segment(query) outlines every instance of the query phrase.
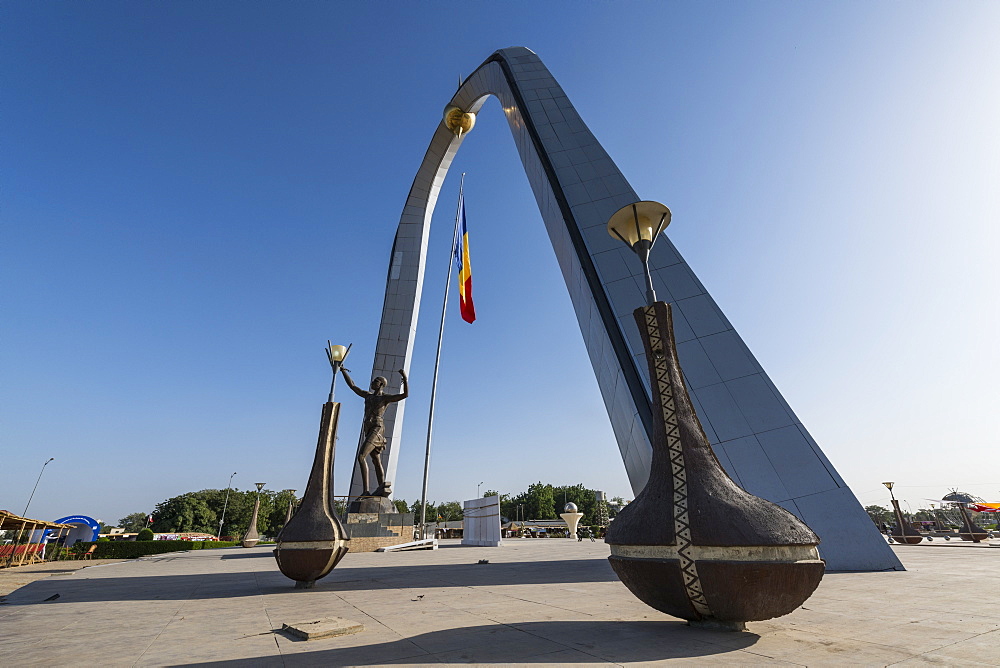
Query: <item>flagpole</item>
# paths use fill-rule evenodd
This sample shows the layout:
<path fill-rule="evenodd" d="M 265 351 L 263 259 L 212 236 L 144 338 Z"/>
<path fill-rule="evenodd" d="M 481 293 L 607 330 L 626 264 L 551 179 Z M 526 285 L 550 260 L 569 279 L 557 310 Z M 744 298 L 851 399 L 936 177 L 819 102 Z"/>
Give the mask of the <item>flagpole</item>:
<path fill-rule="evenodd" d="M 445 322 L 455 250 L 457 242 L 464 188 L 464 174 L 463 172 L 460 184 L 460 192 L 457 205 L 453 239 L 449 255 L 449 262 L 440 323 L 430 400 L 422 488 L 420 524 L 420 534 L 422 539 L 426 538 L 426 507 L 429 466 L 432 438 L 432 434 L 436 394 Z"/>

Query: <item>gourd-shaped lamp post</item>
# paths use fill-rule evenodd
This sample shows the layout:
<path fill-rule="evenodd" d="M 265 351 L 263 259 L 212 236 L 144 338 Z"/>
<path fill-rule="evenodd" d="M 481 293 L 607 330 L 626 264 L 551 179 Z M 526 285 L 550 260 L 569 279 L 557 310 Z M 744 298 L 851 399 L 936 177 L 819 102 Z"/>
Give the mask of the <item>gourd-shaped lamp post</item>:
<path fill-rule="evenodd" d="M 350 350 L 350 346 L 333 345 L 328 341 L 326 353 L 333 372 L 333 378 L 327 402 L 323 405 L 319 433 L 314 460 L 305 492 L 298 508 L 286 523 L 277 537 L 277 546 L 274 553 L 279 569 L 284 575 L 296 582 L 295 588 L 311 588 L 316 581 L 328 575 L 348 551 L 349 538 L 333 506 L 333 465 L 340 404 L 333 401 L 336 377 Z"/>
<path fill-rule="evenodd" d="M 642 261 L 648 304 L 633 312 L 643 340 L 652 391 L 652 457 L 648 482 L 632 503 L 624 507 L 607 529 L 606 541 L 611 547 L 610 563 L 623 584 L 641 600 L 659 611 L 688 620 L 689 624 L 731 630 L 743 630 L 747 621 L 770 619 L 793 611 L 812 594 L 826 570 L 817 550 L 819 539 L 804 523 L 783 508 L 746 492 L 727 475 L 716 457 L 696 415 L 685 385 L 675 346 L 670 305 L 656 299 L 648 267 L 649 251 L 670 220 L 670 209 L 657 202 L 644 201 L 626 205 L 609 219 L 608 232 L 628 245 Z"/>
<path fill-rule="evenodd" d="M 891 502 L 896 520 L 896 530 L 891 533 L 891 540 L 903 544 L 916 544 L 922 541 L 923 536 L 906 521 L 902 513 L 898 500 L 895 499 L 893 491 L 894 482 L 890 481 L 881 483 L 890 491 Z"/>
<path fill-rule="evenodd" d="M 257 527 L 260 503 L 260 492 L 266 483 L 259 482 L 255 484 L 257 492 L 248 530 L 242 540 L 242 547 L 247 548 L 253 547 L 259 542 L 260 538 Z"/>

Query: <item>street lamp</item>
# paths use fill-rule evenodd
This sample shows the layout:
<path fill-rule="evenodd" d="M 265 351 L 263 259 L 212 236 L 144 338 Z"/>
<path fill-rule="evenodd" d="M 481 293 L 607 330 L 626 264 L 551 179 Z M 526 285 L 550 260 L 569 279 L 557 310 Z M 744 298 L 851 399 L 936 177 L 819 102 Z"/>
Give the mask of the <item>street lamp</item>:
<path fill-rule="evenodd" d="M 328 402 L 333 402 L 335 385 L 337 377 L 337 373 L 342 365 L 348 354 L 352 344 L 350 344 L 346 347 L 341 345 L 333 345 L 328 339 L 328 346 L 326 350 L 329 361 L 333 369 L 333 376 L 330 391 L 328 398 Z"/>
<path fill-rule="evenodd" d="M 482 480 L 477 486 L 477 498 L 481 497 L 480 496 L 481 487 L 484 483 Z"/>
<path fill-rule="evenodd" d="M 641 201 L 621 207 L 610 219 L 607 226 L 609 234 L 625 243 L 636 253 L 643 265 L 646 288 L 647 305 L 651 306 L 656 300 L 648 265 L 649 252 L 661 232 L 670 224 L 671 213 L 668 207 L 655 201 Z"/>
<path fill-rule="evenodd" d="M 238 473 L 234 472 L 230 477 L 227 487 L 223 510 L 222 515 L 219 522 L 219 537 L 221 541 L 224 520 L 228 503 L 228 498 L 230 493 L 232 478 Z"/>
<path fill-rule="evenodd" d="M 882 483 L 890 492 L 891 497 L 894 501 L 894 494 L 892 493 L 893 485 L 894 487 L 894 482 L 884 482 Z"/>
<path fill-rule="evenodd" d="M 40 472 L 25 508 L 21 516 L 26 518 L 28 509 L 33 498 L 33 497 L 46 466 L 55 459 L 52 457 L 47 460 L 43 465 Z"/>

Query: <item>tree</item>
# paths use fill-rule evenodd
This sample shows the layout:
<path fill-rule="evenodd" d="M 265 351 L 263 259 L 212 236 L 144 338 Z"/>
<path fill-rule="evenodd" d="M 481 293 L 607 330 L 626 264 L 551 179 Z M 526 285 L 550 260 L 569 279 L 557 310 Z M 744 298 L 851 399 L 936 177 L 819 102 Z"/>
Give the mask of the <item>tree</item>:
<path fill-rule="evenodd" d="M 118 520 L 118 527 L 123 529 L 127 533 L 137 532 L 146 526 L 147 523 L 148 513 L 140 512 L 134 512 Z"/>
<path fill-rule="evenodd" d="M 167 500 L 157 504 L 153 514 L 154 520 L 151 528 L 156 532 L 163 533 L 198 532 L 214 533 L 218 529 L 216 512 L 211 506 L 204 490 L 200 492 L 190 492 Z"/>
<path fill-rule="evenodd" d="M 539 482 L 529 486 L 526 491 L 515 495 L 501 495 L 500 500 L 501 516 L 512 520 L 547 519 L 557 519 L 567 502 L 572 502 L 576 504 L 579 512 L 583 513 L 581 520 L 582 525 L 596 525 L 598 521 L 598 508 L 595 491 L 580 484 L 556 487 Z M 621 497 L 615 497 L 608 503 L 609 513 L 613 517 L 626 503 Z"/>
<path fill-rule="evenodd" d="M 621 496 L 617 496 L 611 498 L 608 502 L 609 517 L 615 517 L 627 503 Z"/>
<path fill-rule="evenodd" d="M 138 533 L 136 537 L 136 541 L 152 541 L 154 537 L 154 533 L 151 529 L 147 528 L 142 528 Z"/>
<path fill-rule="evenodd" d="M 261 491 L 261 512 L 259 525 L 263 536 L 276 537 L 284 525 L 290 502 L 294 508 L 298 501 L 293 490 L 287 489 L 276 493 L 268 492 L 271 508 L 266 518 L 263 514 L 264 499 L 265 491 Z"/>
<path fill-rule="evenodd" d="M 152 527 L 155 531 L 163 533 L 198 532 L 214 534 L 219 531 L 219 522 L 225 502 L 225 490 L 207 489 L 173 497 L 157 504 L 153 514 L 154 520 Z M 263 489 L 260 493 L 260 508 L 258 518 L 258 529 L 263 536 L 275 537 L 284 523 L 289 500 L 293 498 L 292 490 L 277 492 Z M 239 491 L 235 489 L 230 492 L 225 515 L 225 524 L 222 528 L 220 535 L 241 535 L 247 530 L 257 494 L 256 490 Z"/>
<path fill-rule="evenodd" d="M 443 503 L 437 504 L 428 500 L 426 512 L 426 522 L 431 523 L 439 521 L 459 521 L 463 520 L 464 514 L 461 504 L 457 501 L 441 502 Z M 410 506 L 408 512 L 412 512 L 414 516 L 414 526 L 419 525 L 420 521 L 421 504 L 420 501 L 415 501 Z"/>
<path fill-rule="evenodd" d="M 876 525 L 880 527 L 882 523 L 890 523 L 894 522 L 894 516 L 893 512 L 886 508 L 879 505 L 870 505 L 865 507 L 865 510 Z"/>
<path fill-rule="evenodd" d="M 421 502 L 418 500 L 411 503 L 410 510 L 414 515 L 414 524 L 415 526 L 420 524 L 421 512 Z M 428 500 L 426 507 L 426 520 L 429 522 L 435 522 L 437 517 L 436 511 L 436 507 L 434 503 Z"/>
<path fill-rule="evenodd" d="M 510 505 L 515 506 L 519 504 L 524 506 L 522 513 L 523 519 L 557 519 L 553 486 L 539 482 L 529 485 L 527 491 L 515 497 L 509 501 Z"/>
<path fill-rule="evenodd" d="M 342 520 L 346 521 L 347 509 L 347 504 L 346 500 L 342 499 L 335 499 L 333 502 L 333 507 L 334 511 Z"/>
<path fill-rule="evenodd" d="M 555 502 L 560 514 L 566 503 L 571 502 L 576 504 L 579 512 L 583 513 L 582 524 L 586 526 L 597 524 L 598 519 L 596 495 L 594 490 L 587 489 L 581 484 L 552 488 Z"/>
<path fill-rule="evenodd" d="M 392 502 L 395 509 L 397 513 L 407 513 L 411 512 L 409 506 L 405 500 L 401 499 L 396 499 L 392 501 Z"/>
<path fill-rule="evenodd" d="M 436 519 L 443 521 L 462 521 L 464 516 L 462 507 L 456 500 L 439 504 L 436 509 L 437 513 Z"/>

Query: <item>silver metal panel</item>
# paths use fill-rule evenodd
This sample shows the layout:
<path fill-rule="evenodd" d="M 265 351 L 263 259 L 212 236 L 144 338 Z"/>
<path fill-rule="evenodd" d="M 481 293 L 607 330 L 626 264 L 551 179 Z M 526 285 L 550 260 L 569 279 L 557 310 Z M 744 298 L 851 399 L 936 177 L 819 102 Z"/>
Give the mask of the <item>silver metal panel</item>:
<path fill-rule="evenodd" d="M 677 344 L 678 356 L 684 358 L 683 371 L 686 384 L 691 390 L 720 383 L 722 380 L 703 348 L 699 340 L 692 340 Z"/>
<path fill-rule="evenodd" d="M 725 385 L 721 383 L 701 388 L 689 390 L 691 394 L 697 396 L 703 412 L 699 413 L 699 418 L 703 423 L 708 422 L 716 434 L 717 442 L 724 442 L 754 434 Z M 682 366 L 687 362 L 681 360 Z"/>
<path fill-rule="evenodd" d="M 757 439 L 789 493 L 789 498 L 795 499 L 839 487 L 836 480 L 832 477 L 825 467 L 816 466 L 817 460 L 808 443 L 795 424 L 783 428 L 756 434 Z"/>
<path fill-rule="evenodd" d="M 789 494 L 760 444 L 754 436 L 749 436 L 733 440 L 714 446 L 717 453 L 724 451 L 739 476 L 739 482 L 749 493 L 777 502 L 789 499 Z"/>
<path fill-rule="evenodd" d="M 706 336 L 699 339 L 707 355 L 711 358 L 716 369 L 722 380 L 730 380 L 761 372 L 762 370 L 734 330 L 728 330 L 717 334 Z"/>
<path fill-rule="evenodd" d="M 761 374 L 754 374 L 727 381 L 725 385 L 754 433 L 764 432 L 794 424 L 793 417 L 777 399 L 766 382 L 765 383 Z"/>
<path fill-rule="evenodd" d="M 476 113 L 490 94 L 501 102 L 530 185 L 555 251 L 634 491 L 641 491 L 649 475 L 651 414 L 647 373 L 631 314 L 645 299 L 637 262 L 631 262 L 603 229 L 616 209 L 640 199 L 580 117 L 561 88 L 535 54 L 521 47 L 498 51 L 463 82 L 451 103 Z M 650 258 L 654 286 L 662 299 L 672 301 L 680 360 L 690 383 L 692 400 L 712 445 L 719 446 L 720 461 L 747 488 L 791 509 L 800 500 L 810 508 L 806 522 L 824 539 L 821 547 L 831 569 L 852 570 L 902 568 L 837 472 L 805 430 L 673 244 L 664 236 L 657 243 Z M 393 250 L 373 375 L 389 377 L 392 391 L 398 388 L 397 367 L 409 368 L 420 302 L 430 221 L 443 179 L 461 142 L 441 124 L 436 130 L 407 198 Z M 395 476 L 404 407 L 393 403 L 387 411 L 385 464 L 389 481 Z M 804 500 L 825 497 L 830 505 L 820 513 Z M 361 492 L 356 467 L 350 493 Z"/>
<path fill-rule="evenodd" d="M 826 559 L 828 570 L 853 571 L 902 570 L 901 566 L 889 565 L 876 550 L 864 549 L 869 545 L 886 545 L 885 540 L 867 514 L 857 501 L 849 488 L 840 487 L 822 493 L 807 495 L 794 499 L 798 514 L 810 527 L 823 526 L 822 541 L 818 547 L 821 558 Z"/>

